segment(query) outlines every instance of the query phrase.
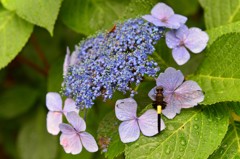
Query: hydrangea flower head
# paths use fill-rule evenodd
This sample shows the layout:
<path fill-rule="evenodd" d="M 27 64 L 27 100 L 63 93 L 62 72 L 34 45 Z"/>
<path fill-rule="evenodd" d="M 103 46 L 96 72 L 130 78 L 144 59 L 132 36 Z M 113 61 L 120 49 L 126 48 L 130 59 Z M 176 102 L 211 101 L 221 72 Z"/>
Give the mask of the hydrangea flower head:
<path fill-rule="evenodd" d="M 158 121 L 157 114 L 156 110 L 152 109 L 147 110 L 146 112 L 139 117 L 137 117 L 137 104 L 135 100 L 131 98 L 127 98 L 125 99 L 119 100 L 116 102 L 115 109 L 116 116 L 119 120 L 123 121 L 122 122 L 119 127 L 119 130 L 120 138 L 123 143 L 127 143 L 135 141 L 139 138 L 140 134 L 140 130 L 145 136 L 153 136 L 157 134 L 158 132 Z M 162 119 L 161 121 L 161 130 L 165 129 L 165 125 Z"/>
<path fill-rule="evenodd" d="M 59 125 L 59 127 L 62 133 L 60 137 L 60 143 L 63 147 L 66 153 L 77 154 L 79 154 L 82 150 L 82 146 L 86 148 L 86 150 L 90 152 L 94 152 L 98 151 L 98 147 L 96 142 L 92 135 L 86 132 L 85 133 L 86 128 L 86 124 L 84 120 L 75 112 L 69 112 L 66 116 L 68 121 L 71 125 L 63 123 Z"/>
<path fill-rule="evenodd" d="M 59 125 L 61 122 L 62 124 L 62 117 L 63 113 L 65 116 L 68 112 L 73 111 L 77 112 L 78 114 L 79 110 L 77 109 L 76 108 L 75 101 L 69 98 L 66 99 L 64 104 L 64 108 L 62 110 L 62 101 L 61 96 L 57 93 L 53 92 L 49 92 L 46 96 L 46 105 L 49 110 L 48 114 L 47 115 L 47 131 L 51 134 L 56 135 L 60 132 Z"/>
<path fill-rule="evenodd" d="M 188 29 L 188 27 L 184 25 L 183 25 L 177 30 L 172 30 L 166 33 L 166 43 L 169 48 L 173 49 L 172 52 L 173 57 L 175 61 L 176 61 L 178 65 L 182 65 L 186 63 L 190 58 L 190 55 L 187 49 L 185 48 L 187 48 L 194 53 L 200 53 L 206 46 L 209 39 L 207 33 L 198 28 L 192 28 Z"/>
<path fill-rule="evenodd" d="M 82 109 L 85 108 L 89 108 L 94 104 L 93 100 L 99 96 L 103 96 L 104 100 L 111 98 L 115 90 L 125 93 L 130 92 L 132 96 L 136 93 L 131 87 L 132 83 L 138 85 L 143 78 L 144 75 L 155 77 L 159 69 L 156 62 L 148 58 L 148 55 L 152 54 L 155 49 L 153 45 L 162 37 L 164 29 L 144 21 L 141 17 L 137 19 L 131 19 L 123 23 L 116 24 L 116 29 L 109 33 L 104 34 L 100 33 L 95 37 L 91 37 L 82 42 L 79 47 L 76 48 L 78 63 L 68 67 L 68 71 L 64 78 L 64 85 L 63 89 L 66 96 L 75 99 L 77 106 Z"/>
<path fill-rule="evenodd" d="M 187 18 L 181 15 L 175 14 L 174 15 L 174 11 L 167 5 L 163 3 L 159 3 L 155 5 L 151 11 L 151 15 L 144 15 L 143 18 L 148 21 L 154 24 L 154 25 L 168 28 L 173 29 L 177 29 L 187 21 Z"/>
<path fill-rule="evenodd" d="M 164 73 L 160 73 L 159 77 L 156 80 L 156 82 L 157 86 L 161 86 L 163 89 L 164 100 L 167 104 L 166 108 L 162 110 L 163 114 L 170 119 L 174 118 L 176 115 L 180 113 L 181 108 L 190 108 L 196 106 L 196 105 L 204 100 L 204 95 L 201 88 L 199 86 L 195 81 L 190 80 L 184 81 L 184 77 L 182 73 L 178 69 L 178 71 L 173 68 L 170 67 L 166 69 Z M 149 97 L 153 100 L 155 100 L 155 91 L 156 87 L 155 87 L 148 93 Z"/>

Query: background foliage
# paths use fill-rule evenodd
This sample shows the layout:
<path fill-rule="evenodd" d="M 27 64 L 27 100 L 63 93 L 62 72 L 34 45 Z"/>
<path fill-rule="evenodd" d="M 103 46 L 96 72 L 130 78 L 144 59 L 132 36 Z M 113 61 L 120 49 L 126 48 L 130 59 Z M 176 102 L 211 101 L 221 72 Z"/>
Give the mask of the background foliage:
<path fill-rule="evenodd" d="M 133 159 L 148 158 L 181 158 L 185 159 L 192 158 L 210 159 L 229 158 L 240 158 L 240 92 L 240 13 L 240 0 L 161 0 L 173 8 L 176 13 L 188 16 L 188 25 L 202 28 L 208 32 L 210 39 L 207 49 L 202 54 L 196 55 L 191 54 L 191 60 L 183 66 L 177 66 L 173 60 L 170 51 L 165 45 L 162 39 L 156 46 L 156 52 L 151 56 L 156 60 L 163 71 L 168 65 L 182 70 L 188 79 L 196 80 L 205 92 L 205 99 L 200 106 L 184 111 L 171 121 L 164 118 L 167 128 L 161 134 L 151 138 L 142 136 L 138 141 L 128 144 L 121 144 L 117 130 L 119 122 L 114 115 L 114 104 L 117 99 L 124 98 L 122 94 L 116 93 L 112 100 L 105 102 L 98 98 L 92 109 L 88 111 L 87 120 L 87 131 L 94 135 L 103 151 L 95 153 L 90 153 L 84 150 L 80 155 L 73 156 L 65 153 L 59 143 L 59 137 L 48 134 L 46 130 L 46 117 L 45 96 L 47 92 L 52 91 L 60 92 L 62 78 L 62 66 L 66 48 L 68 45 L 72 51 L 75 45 L 88 36 L 100 31 L 106 32 L 113 26 L 116 21 L 122 21 L 148 13 L 158 0 L 44 0 L 0 0 L 0 104 L 0 158 L 9 159 L 13 158 L 30 159 L 69 159 L 82 158 L 86 159 L 121 158 Z M 135 98 L 143 110 L 151 101 L 147 96 L 148 91 L 155 85 L 154 81 L 146 79 L 139 87 L 138 93 Z"/>

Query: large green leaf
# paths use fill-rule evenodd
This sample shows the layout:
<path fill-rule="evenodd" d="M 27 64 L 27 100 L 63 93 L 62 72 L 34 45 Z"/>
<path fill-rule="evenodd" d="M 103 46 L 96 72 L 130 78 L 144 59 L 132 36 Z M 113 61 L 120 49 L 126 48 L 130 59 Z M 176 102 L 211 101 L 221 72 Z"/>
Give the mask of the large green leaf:
<path fill-rule="evenodd" d="M 240 53 L 239 55 L 240 49 L 240 34 L 227 34 L 215 41 L 206 53 L 206 57 L 194 76 L 189 78 L 197 81 L 205 93 L 205 98 L 202 104 L 213 104 L 217 102 L 230 101 L 240 101 L 240 97 L 239 93 L 240 87 L 240 74 L 239 65 Z"/>
<path fill-rule="evenodd" d="M 199 0 L 199 1 L 204 9 L 204 14 L 206 26 L 208 29 L 220 26 L 221 25 L 227 24 L 240 20 L 239 18 L 240 14 L 240 1 L 238 0 Z"/>
<path fill-rule="evenodd" d="M 55 159 L 55 157 L 57 153 L 57 145 L 58 143 L 57 136 L 53 136 L 49 134 L 48 133 L 46 129 L 46 113 L 41 107 L 36 113 L 34 118 L 25 123 L 20 131 L 20 134 L 19 134 L 17 143 L 19 154 L 22 159 Z"/>
<path fill-rule="evenodd" d="M 234 122 L 230 124 L 228 131 L 222 142 L 220 147 L 208 158 L 210 159 L 231 159 L 229 158 L 239 159 L 240 157 L 240 123 L 238 122 Z"/>
<path fill-rule="evenodd" d="M 119 19 L 120 16 L 123 11 L 125 6 L 128 4 L 128 0 L 115 1 L 111 0 L 73 0 L 69 1 L 64 1 L 63 4 L 61 11 L 61 18 L 66 25 L 77 32 L 87 35 L 91 34 L 101 29 L 111 29 L 111 28 L 114 24 L 113 22 Z"/>
<path fill-rule="evenodd" d="M 14 87 L 9 89 L 1 93 L 0 98 L 0 104 L 1 102 L 0 109 L 0 117 L 3 118 L 10 119 L 8 118 L 13 118 L 24 113 L 29 110 L 36 100 L 38 95 L 38 92 L 34 89 L 24 86 L 16 86 Z"/>
<path fill-rule="evenodd" d="M 33 29 L 33 25 L 25 21 L 20 18 L 13 12 L 8 11 L 6 10 L 0 5 L 0 55 L 0 69 L 6 66 L 10 61 L 14 59 L 14 58 L 21 50 L 26 43 Z"/>
<path fill-rule="evenodd" d="M 221 142 L 227 130 L 228 124 L 228 114 L 224 106 L 220 104 L 207 107 L 203 109 L 199 108 L 184 110 L 176 117 L 172 120 L 164 120 L 166 125 L 166 129 L 156 136 L 152 137 L 146 137 L 141 135 L 139 139 L 135 142 L 126 146 L 125 153 L 127 159 L 154 159 L 158 158 L 165 159 L 173 158 L 190 159 L 188 158 L 195 159 L 195 158 L 202 159 L 206 159 L 218 146 Z"/>
<path fill-rule="evenodd" d="M 235 22 L 230 24 L 229 24 L 217 27 L 218 28 L 214 28 L 207 31 L 208 34 L 210 38 L 208 44 L 209 47 L 216 39 L 225 34 L 230 33 L 237 33 L 235 32 L 239 33 L 240 31 L 240 22 Z"/>
<path fill-rule="evenodd" d="M 61 4 L 62 0 L 20 0 L 22 1 L 16 0 L 2 0 L 3 6 L 10 10 L 14 10 L 20 17 L 34 24 L 47 29 L 50 33 L 52 36 L 55 22 L 57 18 L 58 14 Z"/>

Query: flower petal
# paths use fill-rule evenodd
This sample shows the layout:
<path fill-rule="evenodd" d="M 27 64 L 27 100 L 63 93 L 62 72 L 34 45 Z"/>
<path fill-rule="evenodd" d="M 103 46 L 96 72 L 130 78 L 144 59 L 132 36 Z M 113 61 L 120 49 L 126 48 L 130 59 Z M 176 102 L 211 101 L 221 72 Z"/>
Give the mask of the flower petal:
<path fill-rule="evenodd" d="M 175 100 L 177 99 L 172 96 L 174 95 L 170 95 L 166 97 L 165 98 L 165 102 L 166 100 L 167 104 L 166 108 L 162 110 L 162 112 L 168 119 L 172 119 L 177 115 L 175 114 L 179 114 L 181 109 L 181 107 L 179 107 L 178 103 L 179 102 Z"/>
<path fill-rule="evenodd" d="M 151 11 L 151 14 L 155 17 L 161 20 L 166 18 L 167 20 L 170 16 L 174 15 L 174 12 L 172 8 L 167 5 L 163 3 L 159 3 L 155 5 Z"/>
<path fill-rule="evenodd" d="M 153 88 L 152 88 L 148 94 L 148 95 L 154 102 L 156 99 L 156 87 L 155 87 Z"/>
<path fill-rule="evenodd" d="M 151 15 L 145 15 L 141 17 L 146 20 L 151 23 L 152 23 L 156 26 L 165 27 L 167 26 L 167 23 L 165 22 L 163 22 Z"/>
<path fill-rule="evenodd" d="M 73 111 L 66 114 L 68 115 L 66 117 L 69 123 L 71 123 L 75 129 L 79 132 L 87 130 L 86 129 L 86 124 L 84 120 L 78 115 L 79 114 Z"/>
<path fill-rule="evenodd" d="M 179 29 L 175 30 L 175 36 L 181 40 L 182 41 L 186 40 L 187 35 L 188 35 L 189 30 L 187 26 L 186 25 L 182 25 Z"/>
<path fill-rule="evenodd" d="M 63 111 L 65 115 L 69 112 L 74 111 L 77 113 L 79 113 L 79 108 L 78 110 L 75 104 L 75 101 L 73 99 L 69 98 L 68 98 L 65 100 L 64 107 Z"/>
<path fill-rule="evenodd" d="M 119 132 L 120 138 L 123 143 L 127 143 L 135 141 L 139 138 L 140 134 L 140 132 L 138 124 L 136 120 L 128 120 L 130 121 L 125 121 L 120 124 L 119 128 Z"/>
<path fill-rule="evenodd" d="M 195 106 L 199 103 L 203 101 L 204 99 L 204 95 L 202 91 L 200 90 L 202 90 L 199 86 L 195 81 L 187 80 L 189 81 L 186 81 L 178 88 L 177 89 L 174 94 L 176 94 L 173 96 L 177 99 L 174 100 L 178 100 L 179 105 L 178 106 L 182 108 L 189 108 Z"/>
<path fill-rule="evenodd" d="M 131 98 L 127 98 L 125 99 L 117 100 L 116 104 L 115 105 L 115 109 L 116 117 L 120 120 L 122 121 L 134 119 L 136 118 L 137 106 L 137 104 L 135 100 Z"/>
<path fill-rule="evenodd" d="M 157 134 L 158 132 L 158 115 L 156 111 L 157 110 L 151 109 L 148 110 L 138 118 L 138 122 L 141 132 L 146 136 L 153 136 Z M 162 131 L 165 127 L 165 125 L 161 125 L 161 129 Z M 162 121 L 161 122 L 162 124 Z"/>
<path fill-rule="evenodd" d="M 63 75 L 66 76 L 68 68 L 70 64 L 70 51 L 68 46 L 67 48 L 67 52 L 65 56 L 63 68 Z"/>
<path fill-rule="evenodd" d="M 83 147 L 85 147 L 87 151 L 91 152 L 95 152 L 98 151 L 98 147 L 96 142 L 93 136 L 90 134 L 86 132 L 82 132 L 81 134 L 80 132 L 80 138 L 83 145 Z"/>
<path fill-rule="evenodd" d="M 80 137 L 76 134 L 71 135 L 61 134 L 60 139 L 60 143 L 63 147 L 65 152 L 68 153 L 75 154 L 79 154 L 82 150 L 82 145 L 80 141 Z"/>
<path fill-rule="evenodd" d="M 46 99 L 46 104 L 47 108 L 51 111 L 62 111 L 62 101 L 61 96 L 57 93 L 53 92 L 49 92 L 48 94 L 47 92 Z"/>
<path fill-rule="evenodd" d="M 204 49 L 205 49 L 206 46 L 209 39 L 209 37 L 206 32 L 205 32 L 198 28 L 190 28 L 189 31 L 188 35 L 185 41 L 185 46 L 194 53 L 199 53 Z"/>
<path fill-rule="evenodd" d="M 187 20 L 188 19 L 184 16 L 176 14 L 175 14 L 170 17 L 169 18 L 167 21 L 167 25 L 166 27 L 173 29 L 177 29 L 181 27 Z"/>
<path fill-rule="evenodd" d="M 55 112 L 49 111 L 47 115 L 47 131 L 51 134 L 56 135 L 58 134 L 60 130 L 59 128 L 59 124 L 62 123 L 62 113 L 60 112 Z"/>
<path fill-rule="evenodd" d="M 174 59 L 178 65 L 182 65 L 186 63 L 190 58 L 190 54 L 189 53 L 185 47 L 177 47 L 172 50 L 172 54 Z"/>
<path fill-rule="evenodd" d="M 174 91 L 177 87 L 181 85 L 184 79 L 184 77 L 182 73 L 178 69 L 178 71 L 175 69 L 171 67 L 168 67 L 165 71 L 164 73 L 160 73 L 159 77 L 156 79 L 157 85 L 158 86 L 162 86 L 164 89 L 164 93 L 166 93 L 166 94 L 170 92 L 170 93 Z"/>
<path fill-rule="evenodd" d="M 169 30 L 166 34 L 166 43 L 168 47 L 172 49 L 178 46 L 179 46 L 180 43 L 180 39 L 176 37 L 175 32 L 176 31 L 172 30 L 170 32 Z"/>
<path fill-rule="evenodd" d="M 69 135 L 74 134 L 76 134 L 76 132 L 72 126 L 68 124 L 62 123 L 59 125 L 59 129 L 60 129 L 62 133 Z"/>

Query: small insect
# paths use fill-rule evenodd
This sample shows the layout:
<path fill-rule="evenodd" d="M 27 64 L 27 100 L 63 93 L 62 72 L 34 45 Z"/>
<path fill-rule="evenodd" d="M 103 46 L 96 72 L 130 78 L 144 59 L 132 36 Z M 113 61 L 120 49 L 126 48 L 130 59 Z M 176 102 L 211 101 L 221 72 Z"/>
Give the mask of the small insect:
<path fill-rule="evenodd" d="M 108 34 L 114 32 L 116 29 L 116 25 L 115 23 L 111 30 L 108 31 Z"/>
<path fill-rule="evenodd" d="M 167 103 L 162 100 L 164 99 L 163 92 L 163 88 L 159 86 L 157 86 L 156 89 L 156 98 L 155 96 L 156 100 L 152 103 L 154 104 L 152 104 L 155 109 L 157 110 L 158 118 L 158 132 L 160 132 L 161 128 L 161 121 L 162 109 L 166 109 L 165 108 L 167 104 Z"/>

